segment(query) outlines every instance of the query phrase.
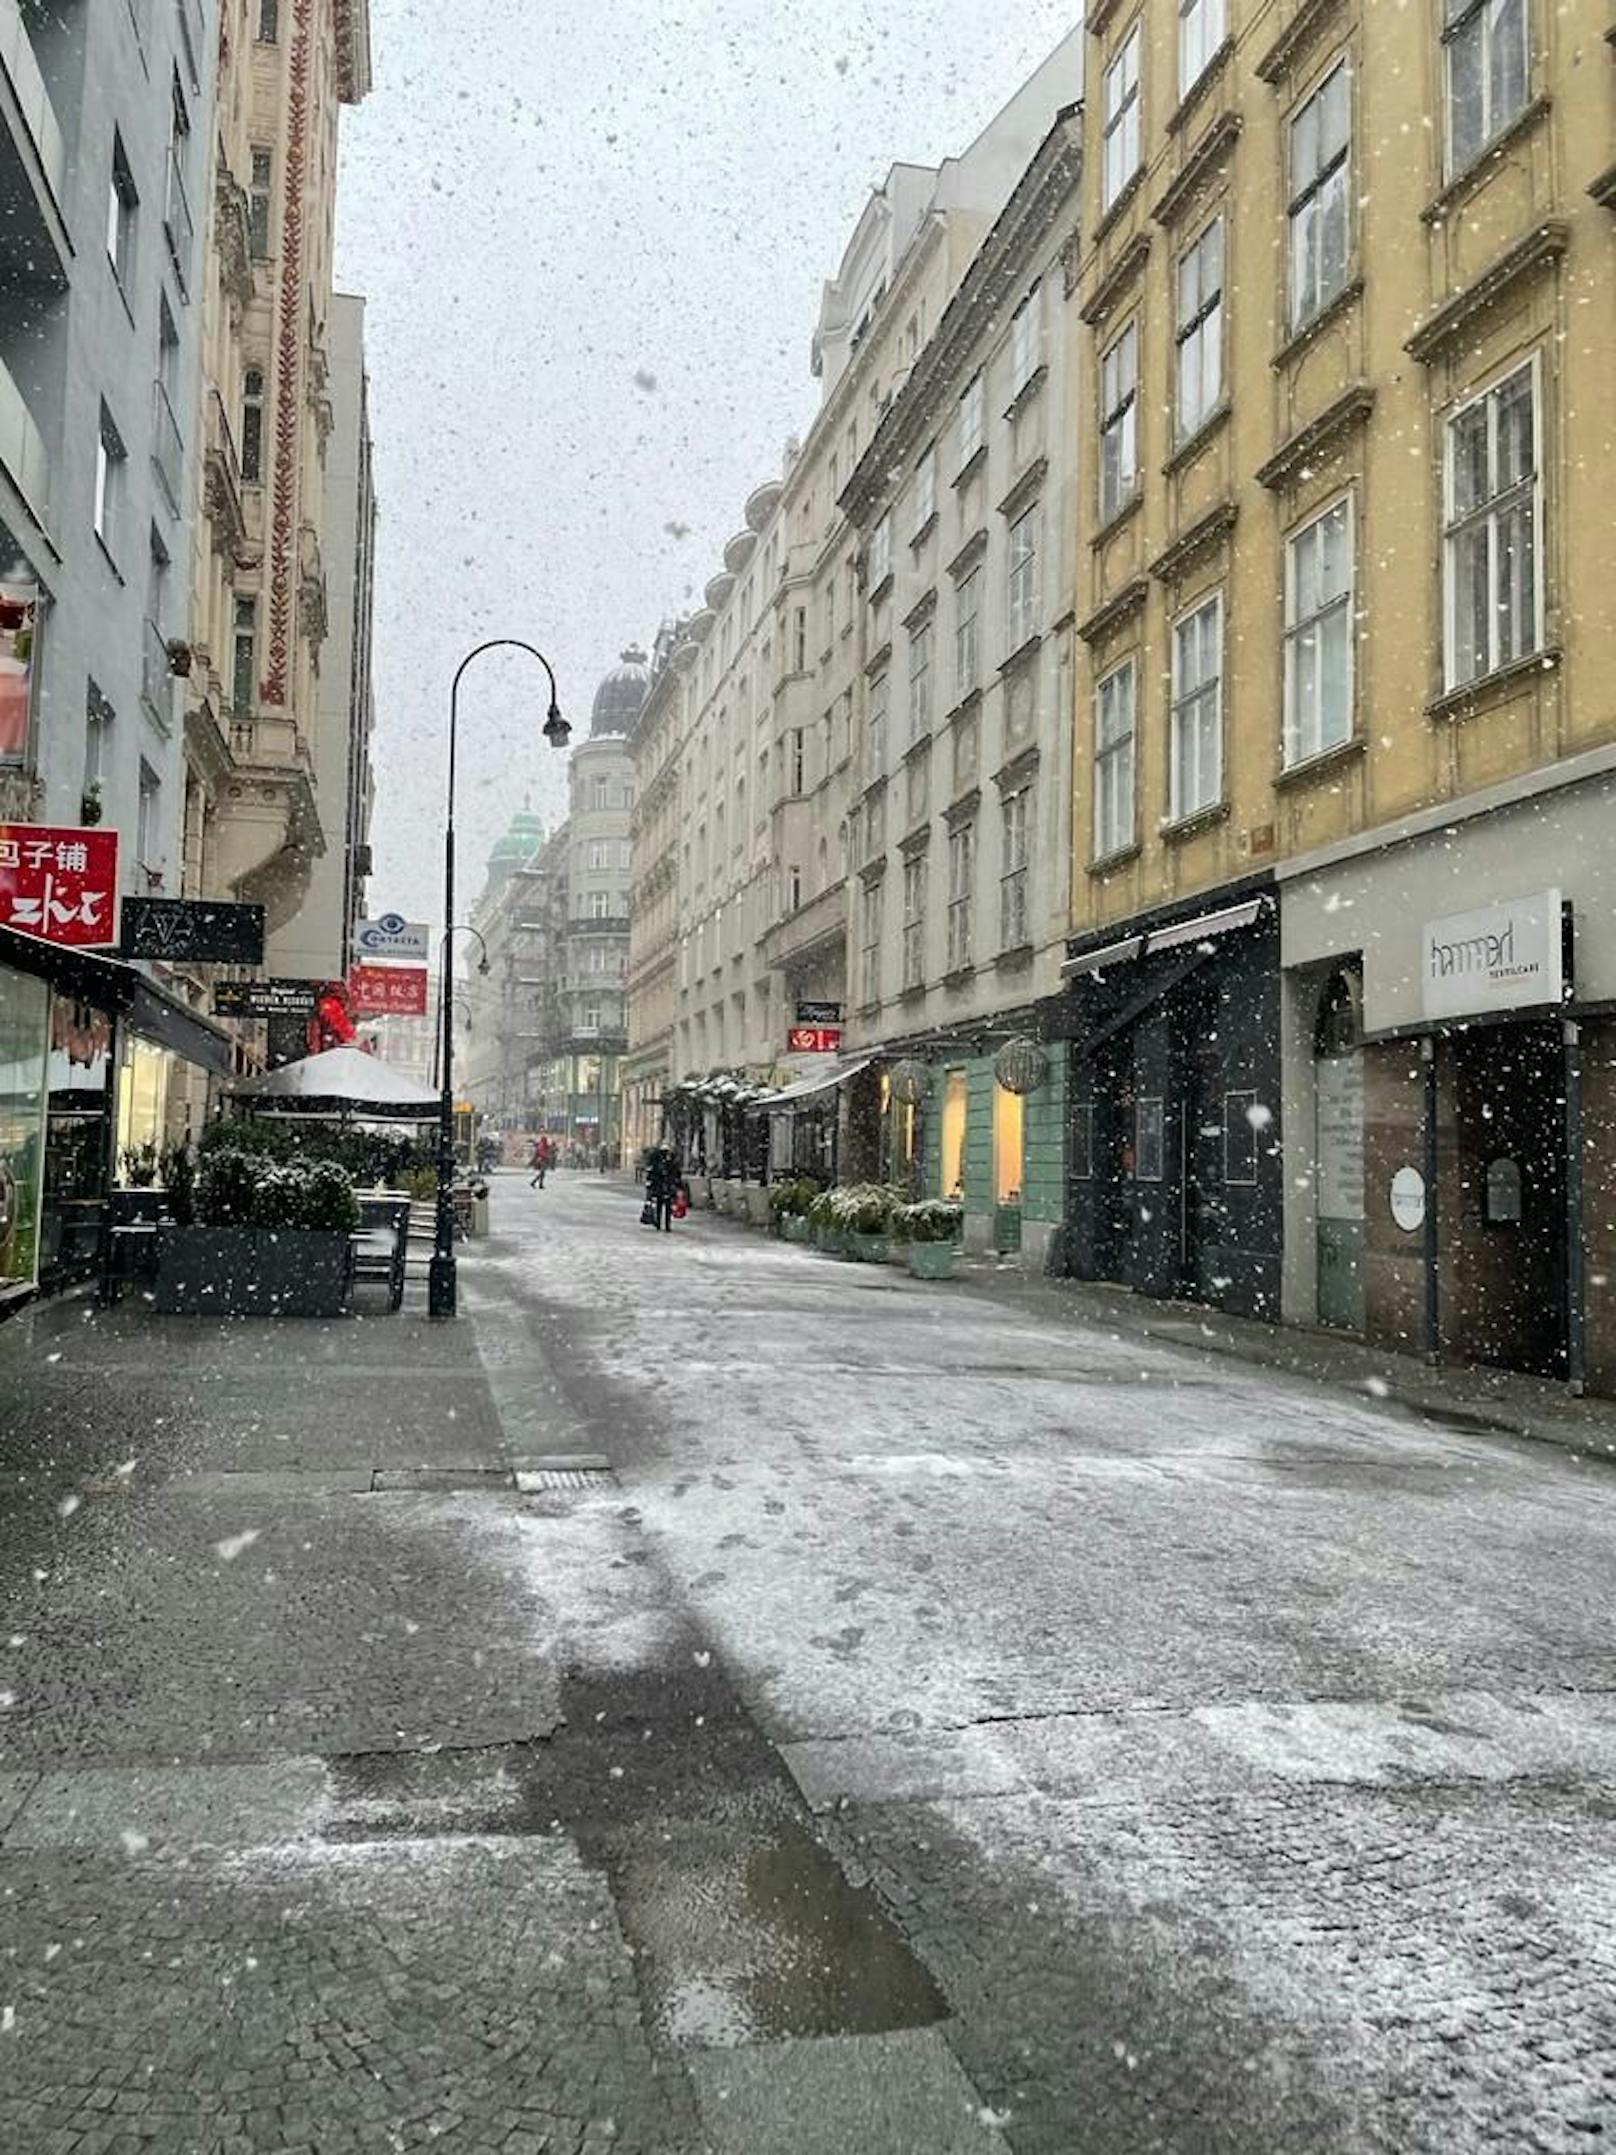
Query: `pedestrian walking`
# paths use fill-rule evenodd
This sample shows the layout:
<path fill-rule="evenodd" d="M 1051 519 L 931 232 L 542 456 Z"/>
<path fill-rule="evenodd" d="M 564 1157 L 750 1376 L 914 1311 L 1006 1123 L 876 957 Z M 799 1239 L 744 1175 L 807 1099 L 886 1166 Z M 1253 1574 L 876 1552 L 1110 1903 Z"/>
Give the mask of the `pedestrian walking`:
<path fill-rule="evenodd" d="M 665 1147 L 659 1146 L 650 1149 L 646 1156 L 645 1171 L 646 1204 L 652 1216 L 649 1223 L 661 1232 L 671 1232 L 675 1202 L 681 1188 L 681 1178 L 678 1161 L 672 1152 Z"/>
<path fill-rule="evenodd" d="M 533 1146 L 530 1164 L 533 1171 L 530 1180 L 530 1187 L 544 1188 L 548 1171 L 554 1160 L 554 1148 L 548 1137 L 541 1136 Z"/>

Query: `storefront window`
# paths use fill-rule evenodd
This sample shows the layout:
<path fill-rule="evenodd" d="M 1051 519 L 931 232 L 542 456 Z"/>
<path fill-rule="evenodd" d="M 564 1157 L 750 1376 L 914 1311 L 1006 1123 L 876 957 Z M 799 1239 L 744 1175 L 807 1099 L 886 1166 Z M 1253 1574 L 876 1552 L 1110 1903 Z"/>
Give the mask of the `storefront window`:
<path fill-rule="evenodd" d="M 963 1196 L 965 1169 L 967 1108 L 967 1079 L 964 1070 L 951 1070 L 946 1074 L 941 1135 L 942 1195 L 949 1197 Z"/>
<path fill-rule="evenodd" d="M 173 1058 L 168 1051 L 137 1039 L 131 1043 L 120 1077 L 118 1149 L 119 1179 L 123 1184 L 154 1182 L 165 1139 L 169 1084 Z"/>
<path fill-rule="evenodd" d="M 45 1136 L 49 992 L 45 983 L 0 969 L 0 1288 L 33 1282 L 37 1271 L 39 1211 Z"/>

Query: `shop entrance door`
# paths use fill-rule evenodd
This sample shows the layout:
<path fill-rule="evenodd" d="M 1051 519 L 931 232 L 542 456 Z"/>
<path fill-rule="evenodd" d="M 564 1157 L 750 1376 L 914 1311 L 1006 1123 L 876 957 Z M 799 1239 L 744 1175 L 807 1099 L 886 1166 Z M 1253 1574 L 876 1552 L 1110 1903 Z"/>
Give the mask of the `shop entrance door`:
<path fill-rule="evenodd" d="M 1131 1269 L 1135 1209 L 1134 1152 L 1136 1097 L 1131 1041 L 1109 1043 L 1096 1055 L 1093 1072 L 1092 1147 L 1094 1242 L 1094 1277 L 1105 1280 L 1127 1280 Z"/>
<path fill-rule="evenodd" d="M 1210 982 L 1198 982 L 1186 993 L 1179 1010 L 1178 1059 L 1180 1083 L 1177 1107 L 1180 1163 L 1181 1291 L 1191 1299 L 1217 1305 L 1229 1283 L 1225 1244 L 1228 1238 L 1224 1164 L 1224 1051 L 1218 1029 L 1219 999 Z"/>
<path fill-rule="evenodd" d="M 1565 1376 L 1567 1364 L 1566 1190 L 1564 1156 L 1564 1052 L 1558 1027 L 1541 1023 L 1478 1028 L 1455 1040 L 1457 1129 L 1460 1178 L 1460 1231 L 1452 1258 L 1458 1265 L 1456 1288 L 1465 1354 L 1471 1359 L 1542 1375 Z"/>
<path fill-rule="evenodd" d="M 1361 984 L 1356 971 L 1343 970 L 1332 977 L 1322 994 L 1315 1034 L 1315 1169 L 1317 1276 L 1317 1312 L 1320 1325 L 1361 1335 L 1365 1325 L 1364 1070 L 1361 1040 Z"/>

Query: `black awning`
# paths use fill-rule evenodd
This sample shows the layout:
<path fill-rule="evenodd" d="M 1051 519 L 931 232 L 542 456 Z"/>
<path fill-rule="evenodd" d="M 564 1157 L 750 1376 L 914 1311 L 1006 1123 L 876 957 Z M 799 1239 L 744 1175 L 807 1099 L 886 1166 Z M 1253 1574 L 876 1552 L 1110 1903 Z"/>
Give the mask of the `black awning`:
<path fill-rule="evenodd" d="M 0 966 L 43 980 L 60 995 L 124 1017 L 130 1031 L 198 1066 L 227 1076 L 233 1069 L 233 1042 L 229 1036 L 132 965 L 118 959 L 57 944 L 0 926 Z"/>
<path fill-rule="evenodd" d="M 233 1043 L 227 1035 L 179 999 L 138 974 L 125 1020 L 131 1032 L 178 1055 L 182 1060 L 221 1075 L 230 1075 L 234 1067 Z"/>

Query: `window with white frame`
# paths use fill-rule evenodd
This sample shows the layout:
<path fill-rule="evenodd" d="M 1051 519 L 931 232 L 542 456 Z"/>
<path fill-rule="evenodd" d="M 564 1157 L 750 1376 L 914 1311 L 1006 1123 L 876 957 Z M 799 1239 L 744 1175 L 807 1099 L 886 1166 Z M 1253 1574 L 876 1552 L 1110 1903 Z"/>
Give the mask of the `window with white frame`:
<path fill-rule="evenodd" d="M 109 555 L 116 561 L 121 544 L 127 477 L 127 450 L 104 403 L 100 411 L 95 470 L 94 530 Z"/>
<path fill-rule="evenodd" d="M 136 225 L 139 198 L 121 135 L 115 132 L 112 145 L 108 195 L 107 250 L 110 263 L 121 285 L 128 289 L 133 275 Z"/>
<path fill-rule="evenodd" d="M 1199 80 L 1225 37 L 1225 0 L 1179 0 L 1179 88 L 1181 97 L 1187 94 Z"/>
<path fill-rule="evenodd" d="M 905 991 L 921 987 L 925 980 L 925 912 L 928 857 L 923 851 L 906 860 L 903 873 L 902 981 Z"/>
<path fill-rule="evenodd" d="M 980 569 L 974 569 L 959 584 L 956 595 L 955 674 L 955 697 L 962 698 L 977 686 L 979 677 L 979 637 Z"/>
<path fill-rule="evenodd" d="M 1014 653 L 1037 632 L 1041 593 L 1038 556 L 1042 505 L 1034 503 L 1010 526 L 1009 537 L 1007 601 L 1008 647 Z"/>
<path fill-rule="evenodd" d="M 1141 163 L 1140 61 L 1142 32 L 1136 22 L 1103 75 L 1102 211 L 1112 208 Z"/>
<path fill-rule="evenodd" d="M 1350 246 L 1350 193 L 1351 75 L 1343 59 L 1293 116 L 1289 136 L 1289 253 L 1290 318 L 1292 329 L 1302 326 L 1346 286 Z"/>
<path fill-rule="evenodd" d="M 1527 105 L 1530 79 L 1530 32 L 1528 0 L 1445 0 L 1443 36 L 1446 72 L 1448 170 L 1453 173 L 1463 172 Z"/>
<path fill-rule="evenodd" d="M 1094 795 L 1094 850 L 1096 859 L 1106 859 L 1126 849 L 1134 840 L 1135 742 L 1137 665 L 1130 657 L 1100 681 L 1096 691 L 1096 733 Z"/>
<path fill-rule="evenodd" d="M 1138 469 L 1137 424 L 1138 332 L 1136 323 L 1130 323 L 1101 356 L 1100 376 L 1100 521 L 1106 524 L 1126 506 L 1135 491 Z"/>
<path fill-rule="evenodd" d="M 973 937 L 973 906 L 975 871 L 975 826 L 968 822 L 952 831 L 949 841 L 949 900 L 947 930 L 947 961 L 950 973 L 961 970 L 971 964 Z"/>
<path fill-rule="evenodd" d="M 890 694 L 890 676 L 885 670 L 873 677 L 870 684 L 867 714 L 865 775 L 866 783 L 872 783 L 886 773 L 887 729 Z"/>
<path fill-rule="evenodd" d="M 929 617 L 912 631 L 909 644 L 908 737 L 911 744 L 930 731 L 932 713 L 931 665 L 934 630 L 934 623 Z"/>
<path fill-rule="evenodd" d="M 1172 656 L 1172 705 L 1170 751 L 1170 816 L 1175 822 L 1218 804 L 1222 791 L 1223 596 L 1218 591 L 1182 617 L 1174 624 Z"/>
<path fill-rule="evenodd" d="M 958 464 L 962 470 L 982 448 L 984 435 L 985 389 L 983 374 L 979 372 L 967 385 L 959 401 L 959 441 Z"/>
<path fill-rule="evenodd" d="M 890 510 L 877 523 L 871 540 L 868 567 L 868 582 L 872 592 L 879 590 L 892 574 L 892 520 Z"/>
<path fill-rule="evenodd" d="M 1001 900 L 1000 944 L 1005 951 L 1020 948 L 1028 941 L 1028 871 L 1031 789 L 1024 787 L 1005 796 L 1001 804 Z"/>
<path fill-rule="evenodd" d="M 1011 327 L 1011 395 L 1016 397 L 1025 389 L 1043 362 L 1043 296 L 1041 283 L 1034 285 L 1015 312 Z"/>
<path fill-rule="evenodd" d="M 861 999 L 864 1006 L 878 1003 L 881 998 L 881 945 L 883 925 L 885 878 L 880 877 L 865 886 L 862 893 L 861 960 Z"/>
<path fill-rule="evenodd" d="M 1177 271 L 1177 320 L 1176 325 L 1177 431 L 1181 441 L 1192 437 L 1216 409 L 1223 393 L 1224 219 L 1220 214 L 1180 256 Z"/>
<path fill-rule="evenodd" d="M 916 469 L 915 480 L 915 508 L 913 528 L 917 534 L 930 523 L 937 511 L 937 448 L 934 442 L 926 451 Z"/>
<path fill-rule="evenodd" d="M 1451 688 L 1492 673 L 1542 647 L 1542 500 L 1538 366 L 1535 358 L 1460 408 L 1448 421 L 1446 467 L 1446 681 Z"/>
<path fill-rule="evenodd" d="M 1342 496 L 1292 535 L 1286 548 L 1285 707 L 1284 755 L 1287 765 L 1297 764 L 1347 741 L 1353 732 L 1354 560 L 1353 504 L 1350 496 Z"/>

